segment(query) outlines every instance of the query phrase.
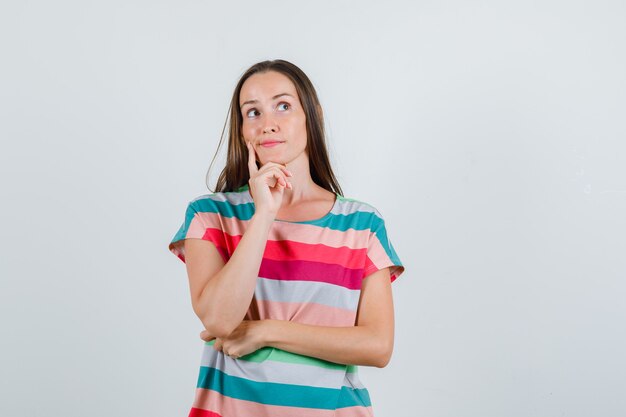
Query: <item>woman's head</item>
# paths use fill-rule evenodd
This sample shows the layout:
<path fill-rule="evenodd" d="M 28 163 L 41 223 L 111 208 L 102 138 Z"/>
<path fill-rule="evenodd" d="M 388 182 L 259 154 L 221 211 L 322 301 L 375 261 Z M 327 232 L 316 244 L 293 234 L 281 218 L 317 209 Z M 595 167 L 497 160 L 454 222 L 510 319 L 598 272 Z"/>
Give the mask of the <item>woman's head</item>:
<path fill-rule="evenodd" d="M 226 165 L 218 179 L 215 190 L 221 192 L 234 191 L 249 181 L 249 174 L 247 165 L 248 153 L 245 142 L 249 140 L 259 145 L 262 140 L 274 138 L 280 140 L 285 139 L 289 140 L 289 151 L 283 152 L 280 145 L 257 151 L 261 164 L 271 160 L 275 162 L 284 163 L 296 155 L 298 146 L 304 149 L 309 161 L 309 168 L 312 179 L 315 183 L 331 192 L 343 194 L 331 168 L 326 147 L 322 109 L 312 83 L 303 71 L 292 63 L 282 60 L 260 62 L 250 67 L 242 76 L 235 87 L 230 105 L 228 121 L 229 128 L 227 158 Z M 290 95 L 274 98 L 249 102 L 262 96 L 267 97 L 267 92 L 276 90 Z M 277 111 L 269 115 L 266 110 L 271 106 L 276 106 Z M 268 114 L 269 118 L 254 118 L 261 113 Z M 286 138 L 280 135 L 294 135 Z M 222 143 L 224 131 L 218 149 Z"/>
<path fill-rule="evenodd" d="M 275 71 L 267 71 L 252 75 L 243 83 L 240 91 L 238 104 L 242 118 L 241 130 L 242 140 L 251 143 L 259 163 L 263 165 L 269 162 L 273 162 L 285 165 L 290 169 L 298 165 L 303 169 L 309 169 L 307 149 L 307 141 L 306 116 L 295 85 L 287 76 Z"/>

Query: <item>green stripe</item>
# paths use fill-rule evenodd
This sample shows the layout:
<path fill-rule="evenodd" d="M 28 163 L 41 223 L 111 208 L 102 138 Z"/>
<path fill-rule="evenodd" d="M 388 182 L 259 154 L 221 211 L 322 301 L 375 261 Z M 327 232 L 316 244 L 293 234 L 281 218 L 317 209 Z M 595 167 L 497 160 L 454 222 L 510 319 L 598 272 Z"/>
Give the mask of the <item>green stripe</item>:
<path fill-rule="evenodd" d="M 338 389 L 314 387 L 279 383 L 251 381 L 240 377 L 231 376 L 211 367 L 200 367 L 197 388 L 209 389 L 219 392 L 225 396 L 270 405 L 300 407 L 315 409 L 334 409 L 338 407 L 345 407 L 361 405 L 367 406 L 371 405 L 367 391 L 363 389 L 355 390 L 345 387 Z"/>
<path fill-rule="evenodd" d="M 279 362 L 316 366 L 322 368 L 336 370 L 344 370 L 348 373 L 356 373 L 358 370 L 356 365 L 348 365 L 340 364 L 304 355 L 297 354 L 280 349 L 267 346 L 256 351 L 236 359 L 259 363 L 268 360 Z M 215 339 L 204 343 L 207 345 L 214 346 Z"/>

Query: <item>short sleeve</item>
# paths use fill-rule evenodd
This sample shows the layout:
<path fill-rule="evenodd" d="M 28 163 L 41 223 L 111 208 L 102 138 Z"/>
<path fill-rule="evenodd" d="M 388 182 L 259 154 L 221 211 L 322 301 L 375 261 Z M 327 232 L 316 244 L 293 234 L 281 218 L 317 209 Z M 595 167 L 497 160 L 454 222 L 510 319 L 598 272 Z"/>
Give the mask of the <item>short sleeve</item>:
<path fill-rule="evenodd" d="M 216 247 L 225 262 L 228 260 L 228 253 L 218 203 L 210 198 L 202 198 L 204 199 L 191 201 L 187 206 L 184 219 L 180 227 L 169 244 L 169 250 L 185 263 L 184 239 L 192 238 L 211 241 Z"/>
<path fill-rule="evenodd" d="M 384 220 L 378 211 L 375 209 L 370 228 L 370 234 L 368 240 L 366 262 L 364 269 L 363 279 L 376 271 L 389 267 L 391 282 L 394 282 L 404 271 L 404 267 L 389 239 Z"/>

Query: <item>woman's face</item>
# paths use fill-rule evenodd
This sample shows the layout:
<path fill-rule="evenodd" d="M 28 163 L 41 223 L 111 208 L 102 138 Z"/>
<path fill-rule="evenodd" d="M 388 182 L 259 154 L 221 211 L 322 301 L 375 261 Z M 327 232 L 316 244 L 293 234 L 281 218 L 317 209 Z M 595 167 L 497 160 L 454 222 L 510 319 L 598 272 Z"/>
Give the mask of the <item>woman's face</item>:
<path fill-rule="evenodd" d="M 244 140 L 252 143 L 258 158 L 262 165 L 270 161 L 282 164 L 287 164 L 300 157 L 308 158 L 306 151 L 307 138 L 306 127 L 306 118 L 297 93 L 295 86 L 287 76 L 275 71 L 254 74 L 245 81 L 240 92 L 239 103 L 243 119 L 242 132 Z"/>

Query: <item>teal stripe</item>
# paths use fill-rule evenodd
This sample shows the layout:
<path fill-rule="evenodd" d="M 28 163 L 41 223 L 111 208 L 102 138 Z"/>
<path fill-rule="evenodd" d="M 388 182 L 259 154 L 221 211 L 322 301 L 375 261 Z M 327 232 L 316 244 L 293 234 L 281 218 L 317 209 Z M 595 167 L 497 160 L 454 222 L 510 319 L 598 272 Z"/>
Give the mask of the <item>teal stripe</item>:
<path fill-rule="evenodd" d="M 244 378 L 231 376 L 211 367 L 201 367 L 197 385 L 198 388 L 210 389 L 221 393 L 222 395 L 242 400 L 251 401 L 263 404 L 282 406 L 301 407 L 316 409 L 335 409 L 338 402 L 338 397 L 344 390 L 267 382 L 261 382 L 251 381 Z M 350 401 L 356 397 L 351 396 L 341 403 Z M 360 405 L 359 402 L 351 405 Z"/>
<path fill-rule="evenodd" d="M 199 212 L 218 213 L 225 217 L 235 217 L 241 220 L 249 220 L 255 212 L 254 203 L 250 202 L 251 203 L 233 204 L 228 201 L 220 201 L 214 200 L 209 197 L 194 201 L 194 202 L 190 204 L 196 205 L 198 213 Z"/>
<path fill-rule="evenodd" d="M 327 227 L 334 230 L 345 231 L 349 229 L 364 230 L 369 229 L 371 225 L 373 230 L 380 220 L 374 213 L 358 211 L 347 215 L 341 214 L 330 214 L 324 222 L 317 223 L 317 225 Z M 246 221 L 251 219 L 255 211 L 254 203 L 244 203 L 234 205 L 227 201 L 217 201 L 210 198 L 204 198 L 194 202 L 197 208 L 197 212 L 218 213 L 225 217 L 234 217 L 240 220 Z M 194 213 L 188 214 L 186 219 L 187 225 L 191 222 Z M 307 222 L 300 222 L 304 224 Z"/>
<path fill-rule="evenodd" d="M 371 402 L 368 390 L 365 388 L 359 389 L 355 389 L 343 386 L 341 390 L 341 394 L 338 402 L 335 408 L 353 407 L 351 406 L 359 405 L 367 407 L 371 406 Z"/>
<path fill-rule="evenodd" d="M 186 234 L 186 230 L 185 223 L 183 223 L 173 238 L 170 243 L 171 244 L 180 240 L 184 238 Z"/>
<path fill-rule="evenodd" d="M 361 230 L 366 230 L 370 228 L 374 214 L 370 212 L 358 211 L 347 215 L 341 214 L 336 215 L 331 213 L 329 220 L 323 225 L 331 229 L 345 232 L 350 229 Z"/>

